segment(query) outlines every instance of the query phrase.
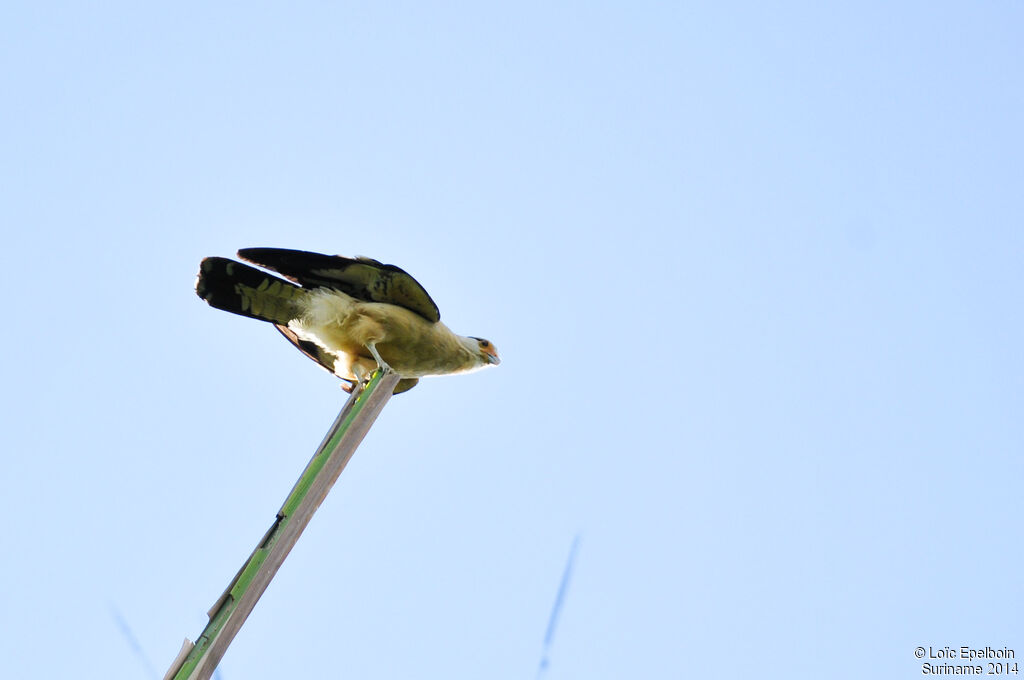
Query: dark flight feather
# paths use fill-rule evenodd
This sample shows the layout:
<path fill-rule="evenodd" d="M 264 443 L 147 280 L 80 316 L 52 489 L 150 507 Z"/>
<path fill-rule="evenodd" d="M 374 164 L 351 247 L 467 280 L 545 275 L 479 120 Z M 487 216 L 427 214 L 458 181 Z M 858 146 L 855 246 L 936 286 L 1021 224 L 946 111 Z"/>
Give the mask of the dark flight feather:
<path fill-rule="evenodd" d="M 240 258 L 280 274 L 286 278 L 307 288 L 324 287 L 339 290 L 352 297 L 362 301 L 392 304 L 403 307 L 434 323 L 441 319 L 437 306 L 423 287 L 408 273 L 396 266 L 385 264 L 373 259 L 360 257 L 355 259 L 296 250 L 272 248 L 247 248 L 237 251 Z"/>
<path fill-rule="evenodd" d="M 298 297 L 308 293 L 291 283 L 250 266 L 222 257 L 208 257 L 201 262 L 196 294 L 213 307 L 236 314 L 275 323 L 287 323 L 299 313 Z"/>

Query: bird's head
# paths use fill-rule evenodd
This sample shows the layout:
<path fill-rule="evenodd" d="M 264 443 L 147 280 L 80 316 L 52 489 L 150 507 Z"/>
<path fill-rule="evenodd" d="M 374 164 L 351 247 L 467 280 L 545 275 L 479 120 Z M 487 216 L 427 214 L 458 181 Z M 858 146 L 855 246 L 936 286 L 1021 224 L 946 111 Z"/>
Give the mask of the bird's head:
<path fill-rule="evenodd" d="M 472 337 L 471 339 L 476 342 L 476 351 L 483 364 L 487 365 L 491 364 L 496 365 L 500 363 L 500 359 L 496 348 L 492 342 L 482 338 Z"/>

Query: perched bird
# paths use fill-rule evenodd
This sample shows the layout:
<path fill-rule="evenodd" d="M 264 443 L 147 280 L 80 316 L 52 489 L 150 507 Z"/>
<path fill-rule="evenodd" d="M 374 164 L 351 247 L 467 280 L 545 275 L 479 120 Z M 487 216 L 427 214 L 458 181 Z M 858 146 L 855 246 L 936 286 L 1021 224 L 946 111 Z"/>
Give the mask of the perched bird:
<path fill-rule="evenodd" d="M 378 367 L 389 368 L 401 376 L 395 394 L 411 389 L 421 377 L 470 372 L 500 362 L 495 346 L 486 339 L 456 335 L 441 322 L 438 308 L 423 287 L 403 269 L 363 257 L 353 259 L 295 250 L 271 248 L 250 248 L 237 251 L 240 258 L 282 275 L 284 279 L 228 258 L 210 257 L 201 262 L 196 291 L 198 295 L 214 308 L 273 323 L 280 332 L 304 354 L 348 383 L 346 392 L 365 379 Z"/>

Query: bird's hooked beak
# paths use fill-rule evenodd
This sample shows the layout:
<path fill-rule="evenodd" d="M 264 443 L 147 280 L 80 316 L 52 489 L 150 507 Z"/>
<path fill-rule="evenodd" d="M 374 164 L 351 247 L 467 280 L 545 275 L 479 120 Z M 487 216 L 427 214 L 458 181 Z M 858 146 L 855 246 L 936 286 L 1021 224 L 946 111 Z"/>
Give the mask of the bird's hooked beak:
<path fill-rule="evenodd" d="M 485 360 L 489 365 L 496 365 L 500 363 L 500 359 L 498 356 L 497 350 L 493 343 L 485 339 L 471 336 L 471 339 L 476 341 L 479 356 Z"/>

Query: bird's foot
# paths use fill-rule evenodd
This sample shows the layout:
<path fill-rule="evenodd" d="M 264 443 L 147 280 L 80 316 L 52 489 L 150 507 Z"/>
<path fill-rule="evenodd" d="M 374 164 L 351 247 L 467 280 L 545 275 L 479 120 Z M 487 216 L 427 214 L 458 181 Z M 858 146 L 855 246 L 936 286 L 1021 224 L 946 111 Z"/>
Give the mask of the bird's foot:
<path fill-rule="evenodd" d="M 377 350 L 374 343 L 368 343 L 367 347 L 377 364 L 378 369 L 382 371 L 393 371 L 389 364 L 383 359 Z M 372 375 L 371 371 L 370 375 Z"/>

